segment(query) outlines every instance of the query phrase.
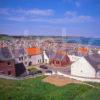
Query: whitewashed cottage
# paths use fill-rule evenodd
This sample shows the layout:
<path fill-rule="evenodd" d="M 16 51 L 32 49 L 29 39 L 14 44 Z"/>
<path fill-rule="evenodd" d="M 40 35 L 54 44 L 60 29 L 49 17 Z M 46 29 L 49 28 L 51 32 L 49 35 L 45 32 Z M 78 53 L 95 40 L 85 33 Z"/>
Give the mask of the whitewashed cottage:
<path fill-rule="evenodd" d="M 91 54 L 93 55 L 89 55 L 86 57 L 82 57 L 76 61 L 71 65 L 71 75 L 82 77 L 91 78 L 100 78 L 100 55 L 98 54 Z"/>

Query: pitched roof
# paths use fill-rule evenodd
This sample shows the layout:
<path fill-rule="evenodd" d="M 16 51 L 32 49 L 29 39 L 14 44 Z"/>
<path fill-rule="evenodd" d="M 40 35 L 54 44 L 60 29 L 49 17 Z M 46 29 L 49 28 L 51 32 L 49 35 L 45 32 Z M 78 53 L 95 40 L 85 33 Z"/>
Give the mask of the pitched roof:
<path fill-rule="evenodd" d="M 99 71 L 100 69 L 100 54 L 90 54 L 92 55 L 87 55 L 89 56 L 85 57 L 88 62 L 94 67 L 96 71 Z"/>
<path fill-rule="evenodd" d="M 86 53 L 88 53 L 89 49 L 84 47 L 79 47 L 78 50 L 80 52 L 83 54 Z"/>
<path fill-rule="evenodd" d="M 40 48 L 34 48 L 36 47 L 32 48 L 27 48 L 26 51 L 28 55 L 36 55 L 41 54 L 41 52 Z"/>
<path fill-rule="evenodd" d="M 19 57 L 25 54 L 25 52 L 24 48 L 20 48 L 18 49 L 14 49 L 13 48 L 12 53 L 14 57 Z"/>
<path fill-rule="evenodd" d="M 59 52 L 61 51 L 58 52 L 54 53 L 56 52 L 51 52 L 47 54 L 50 59 L 61 60 L 66 56 L 68 55 L 64 52 Z M 69 58 L 69 57 L 68 56 L 68 58 Z"/>
<path fill-rule="evenodd" d="M 2 47 L 4 48 L 0 48 L 0 60 L 8 60 L 12 59 L 12 56 L 10 51 L 8 47 Z"/>
<path fill-rule="evenodd" d="M 47 56 L 51 59 L 53 59 L 55 55 L 56 54 L 52 51 L 46 51 Z"/>

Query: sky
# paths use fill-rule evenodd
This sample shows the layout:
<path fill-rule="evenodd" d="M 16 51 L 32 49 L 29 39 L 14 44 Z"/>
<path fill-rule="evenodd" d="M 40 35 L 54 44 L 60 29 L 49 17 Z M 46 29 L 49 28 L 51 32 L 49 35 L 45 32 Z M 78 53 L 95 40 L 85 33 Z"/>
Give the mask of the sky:
<path fill-rule="evenodd" d="M 67 35 L 91 37 L 100 37 L 100 0 L 0 0 L 0 34 L 19 35 L 65 35 L 65 34 Z"/>

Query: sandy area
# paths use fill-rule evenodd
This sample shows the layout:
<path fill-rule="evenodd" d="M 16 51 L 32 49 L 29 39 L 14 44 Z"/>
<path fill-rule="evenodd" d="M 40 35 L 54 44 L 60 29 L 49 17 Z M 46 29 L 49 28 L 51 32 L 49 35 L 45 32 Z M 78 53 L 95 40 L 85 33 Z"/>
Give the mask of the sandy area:
<path fill-rule="evenodd" d="M 51 75 L 53 76 L 49 76 L 43 79 L 42 81 L 45 82 L 56 85 L 57 86 L 63 86 L 67 84 L 74 83 L 79 83 L 81 82 L 70 78 L 69 78 L 57 75 Z"/>

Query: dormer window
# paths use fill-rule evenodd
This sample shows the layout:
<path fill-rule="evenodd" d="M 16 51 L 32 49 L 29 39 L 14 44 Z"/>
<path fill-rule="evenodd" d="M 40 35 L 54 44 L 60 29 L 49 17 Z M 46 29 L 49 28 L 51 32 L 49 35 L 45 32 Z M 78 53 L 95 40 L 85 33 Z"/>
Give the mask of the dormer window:
<path fill-rule="evenodd" d="M 31 58 L 31 55 L 28 57 Z"/>
<path fill-rule="evenodd" d="M 23 61 L 23 57 L 19 57 L 19 61 Z"/>
<path fill-rule="evenodd" d="M 21 61 L 21 58 L 19 56 L 19 61 Z"/>
<path fill-rule="evenodd" d="M 23 60 L 23 57 L 20 58 Z"/>

